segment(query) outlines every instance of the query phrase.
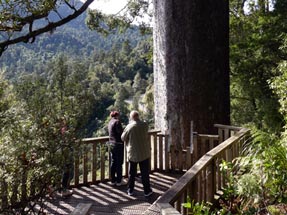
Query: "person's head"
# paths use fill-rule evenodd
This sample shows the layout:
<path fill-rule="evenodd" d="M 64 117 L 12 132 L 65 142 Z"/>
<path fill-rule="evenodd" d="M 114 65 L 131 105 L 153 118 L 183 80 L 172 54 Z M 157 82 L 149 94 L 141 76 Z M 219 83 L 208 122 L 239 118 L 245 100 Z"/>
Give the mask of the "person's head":
<path fill-rule="evenodd" d="M 110 116 L 110 117 L 114 118 L 118 118 L 120 114 L 119 113 L 118 111 L 111 111 Z"/>
<path fill-rule="evenodd" d="M 130 119 L 135 121 L 139 120 L 139 113 L 137 111 L 133 110 L 134 111 L 131 111 L 130 115 Z"/>

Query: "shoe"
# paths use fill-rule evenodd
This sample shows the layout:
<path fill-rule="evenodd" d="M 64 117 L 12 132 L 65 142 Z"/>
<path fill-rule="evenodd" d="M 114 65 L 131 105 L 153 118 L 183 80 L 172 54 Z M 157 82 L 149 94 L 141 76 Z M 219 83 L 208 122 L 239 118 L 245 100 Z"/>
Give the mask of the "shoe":
<path fill-rule="evenodd" d="M 146 197 L 148 197 L 152 195 L 153 193 L 153 191 L 151 191 L 146 194 L 143 195 Z"/>
<path fill-rule="evenodd" d="M 112 182 L 111 180 L 110 185 L 114 186 L 115 184 L 116 186 L 116 182 Z"/>
<path fill-rule="evenodd" d="M 129 191 L 126 193 L 130 196 L 133 196 L 134 195 L 133 192 Z"/>
<path fill-rule="evenodd" d="M 73 193 L 73 191 L 69 190 L 65 190 L 61 192 L 61 196 L 64 197 L 71 196 Z"/>
<path fill-rule="evenodd" d="M 122 186 L 127 185 L 127 182 L 123 180 L 121 182 L 117 183 L 116 182 L 116 186 Z"/>

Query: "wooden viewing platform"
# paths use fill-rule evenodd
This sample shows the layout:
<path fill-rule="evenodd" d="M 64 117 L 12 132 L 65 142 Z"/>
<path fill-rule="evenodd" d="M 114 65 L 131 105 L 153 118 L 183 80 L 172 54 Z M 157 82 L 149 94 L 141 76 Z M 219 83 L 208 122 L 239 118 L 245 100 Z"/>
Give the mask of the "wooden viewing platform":
<path fill-rule="evenodd" d="M 142 214 L 149 215 L 158 214 L 171 215 L 188 214 L 188 210 L 181 205 L 189 198 L 196 202 L 207 201 L 212 202 L 214 199 L 214 195 L 226 185 L 226 181 L 220 170 L 220 165 L 223 160 L 230 162 L 241 153 L 243 143 L 249 138 L 249 129 L 223 125 L 217 125 L 218 131 L 218 135 L 198 134 L 195 132 L 191 132 L 191 144 L 181 150 L 177 150 L 174 145 L 169 143 L 168 136 L 155 130 L 149 132 L 149 138 L 151 149 L 150 169 L 151 183 L 154 194 L 148 198 L 145 198 L 143 193 L 142 184 L 139 177 L 136 183 L 134 196 L 127 196 L 127 187 L 116 187 L 109 184 L 110 176 L 110 163 L 109 150 L 106 144 L 109 137 L 89 138 L 81 140 L 80 145 L 81 146 L 75 154 L 74 173 L 74 177 L 72 184 L 74 190 L 74 194 L 67 198 L 62 198 L 56 191 L 54 197 L 43 200 L 28 206 L 40 212 L 39 214 L 63 214 L 80 215 L 93 214 L 97 215 L 112 214 L 128 214 L 135 215 Z M 13 189 L 6 186 L 2 186 L 0 202 L 0 207 L 5 208 L 8 203 L 17 200 L 11 198 L 14 196 L 20 199 L 26 198 L 36 190 L 37 184 L 27 185 L 26 180 L 29 169 L 27 169 L 20 182 L 16 187 L 21 189 Z M 123 176 L 127 179 L 128 171 L 128 163 L 124 162 Z M 85 209 L 89 209 L 89 213 L 75 213 L 83 206 Z M 8 184 L 2 178 L 2 184 Z M 14 191 L 8 196 L 8 190 Z M 29 186 L 31 190 L 28 192 Z"/>
<path fill-rule="evenodd" d="M 63 214 L 68 213 L 74 209 L 78 203 L 86 203 L 90 204 L 90 214 L 96 214 L 100 215 L 109 214 L 128 214 L 135 215 L 139 214 L 152 215 L 158 215 L 163 214 L 167 215 L 188 214 L 188 211 L 182 207 L 182 203 L 186 202 L 188 196 L 197 201 L 212 201 L 214 194 L 224 186 L 226 182 L 219 170 L 220 161 L 225 160 L 230 161 L 238 155 L 242 145 L 248 135 L 248 129 L 236 128 L 237 127 L 216 125 L 219 130 L 219 135 L 203 135 L 194 133 L 195 137 L 193 143 L 193 153 L 190 153 L 190 148 L 180 151 L 175 151 L 173 147 L 167 150 L 166 138 L 156 132 L 150 132 L 152 157 L 151 162 L 151 183 L 154 193 L 151 197 L 145 198 L 143 195 L 142 185 L 139 178 L 137 179 L 135 196 L 128 196 L 126 187 L 115 188 L 107 183 L 101 183 L 87 187 L 78 187 L 72 197 L 63 201 L 51 200 L 46 206 L 56 212 L 53 214 Z M 169 174 L 167 173 L 176 169 L 181 171 L 186 170 L 184 175 L 178 174 Z M 90 143 L 90 138 L 85 142 Z M 105 178 L 102 175 L 101 179 Z M 106 172 L 102 170 L 102 173 Z"/>
<path fill-rule="evenodd" d="M 46 203 L 45 201 L 44 211 L 47 215 L 54 214 L 54 215 L 61 214 L 61 215 L 68 214 L 75 210 L 76 206 L 83 203 L 85 204 L 90 203 L 92 205 L 88 214 L 101 215 L 118 215 L 122 214 L 129 215 L 140 215 L 147 211 L 148 214 L 160 214 L 160 210 L 153 204 L 159 197 L 173 185 L 182 174 L 154 173 L 150 175 L 152 188 L 154 193 L 148 198 L 144 197 L 142 185 L 139 178 L 137 178 L 135 186 L 134 196 L 128 196 L 126 186 L 117 187 L 109 184 L 109 182 L 102 182 L 96 185 L 78 187 L 73 189 L 74 193 L 72 196 L 65 198 L 61 197 L 56 191 L 54 197 L 50 198 Z"/>

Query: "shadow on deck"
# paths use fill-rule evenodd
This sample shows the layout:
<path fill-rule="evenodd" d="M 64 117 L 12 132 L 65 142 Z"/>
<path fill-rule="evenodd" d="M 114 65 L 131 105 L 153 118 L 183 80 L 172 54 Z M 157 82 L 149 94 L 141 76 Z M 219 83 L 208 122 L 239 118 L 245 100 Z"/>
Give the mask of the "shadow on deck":
<path fill-rule="evenodd" d="M 56 194 L 45 203 L 45 208 L 46 214 L 70 214 L 79 203 L 91 203 L 92 206 L 89 214 L 102 215 L 117 215 L 121 214 L 138 215 L 143 213 L 148 210 L 148 214 L 159 214 L 159 210 L 153 203 L 167 190 L 174 184 L 181 175 L 182 174 L 161 173 L 155 172 L 150 175 L 151 184 L 154 194 L 148 198 L 144 197 L 143 190 L 140 178 L 137 178 L 134 192 L 134 196 L 128 196 L 126 186 L 116 187 L 109 184 L 109 182 L 101 183 L 87 187 L 73 188 L 74 193 L 71 197 L 63 198 L 60 195 Z"/>

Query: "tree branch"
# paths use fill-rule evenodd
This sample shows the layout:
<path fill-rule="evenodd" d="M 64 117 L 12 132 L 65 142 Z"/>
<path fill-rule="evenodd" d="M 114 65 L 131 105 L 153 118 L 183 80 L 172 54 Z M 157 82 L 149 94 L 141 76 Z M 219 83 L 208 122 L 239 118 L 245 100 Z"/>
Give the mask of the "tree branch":
<path fill-rule="evenodd" d="M 56 28 L 65 24 L 79 16 L 83 13 L 94 0 L 87 0 L 81 7 L 72 14 L 56 22 L 52 22 L 48 24 L 44 27 L 31 31 L 29 31 L 26 35 L 20 36 L 10 40 L 11 39 L 5 40 L 7 41 L 0 42 L 0 56 L 2 55 L 4 51 L 8 48 L 9 45 L 16 44 L 20 42 L 24 42 L 26 43 L 30 42 L 30 43 L 34 42 L 35 38 L 41 34 L 51 31 Z"/>

